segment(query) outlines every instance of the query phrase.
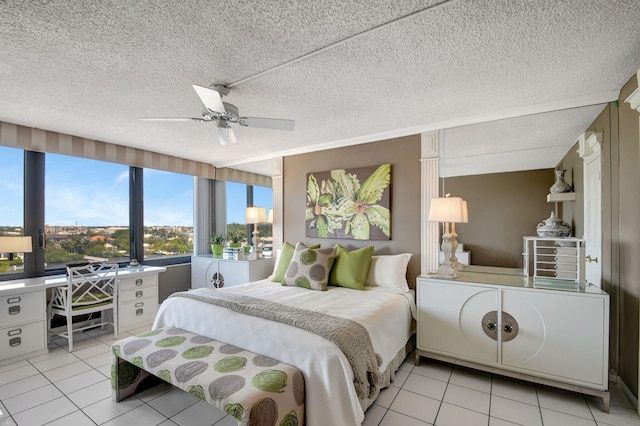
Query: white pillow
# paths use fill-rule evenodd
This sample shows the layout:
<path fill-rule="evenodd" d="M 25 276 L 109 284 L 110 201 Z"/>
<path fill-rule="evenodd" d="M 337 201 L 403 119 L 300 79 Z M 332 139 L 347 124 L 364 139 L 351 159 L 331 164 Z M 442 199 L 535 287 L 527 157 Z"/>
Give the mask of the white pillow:
<path fill-rule="evenodd" d="M 408 283 L 406 278 L 406 274 L 408 263 L 412 256 L 411 252 L 395 255 L 376 255 L 372 256 L 368 276 L 366 281 L 366 285 L 400 289 L 407 292 L 409 291 Z"/>

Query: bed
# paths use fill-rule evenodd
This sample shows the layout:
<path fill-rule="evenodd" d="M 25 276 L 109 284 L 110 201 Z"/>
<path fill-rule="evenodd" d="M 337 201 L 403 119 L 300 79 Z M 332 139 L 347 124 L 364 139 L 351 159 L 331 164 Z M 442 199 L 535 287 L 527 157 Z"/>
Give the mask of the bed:
<path fill-rule="evenodd" d="M 364 412 L 378 396 L 379 390 L 363 398 L 358 397 L 354 384 L 354 374 L 349 360 L 335 344 L 315 334 L 297 327 L 251 316 L 188 297 L 170 297 L 162 303 L 154 322 L 153 328 L 173 326 L 279 360 L 297 367 L 304 374 L 305 384 L 306 424 L 310 426 L 334 425 L 360 425 L 364 419 Z M 407 348 L 415 327 L 415 298 L 413 292 L 394 285 L 384 286 L 365 286 L 364 291 L 329 285 L 327 291 L 315 291 L 293 286 L 284 286 L 268 279 L 220 289 L 200 289 L 199 291 L 219 292 L 273 301 L 286 306 L 304 309 L 354 321 L 364 326 L 369 335 L 373 349 L 380 357 L 380 372 L 384 373 L 380 388 L 388 386 L 407 353 Z"/>

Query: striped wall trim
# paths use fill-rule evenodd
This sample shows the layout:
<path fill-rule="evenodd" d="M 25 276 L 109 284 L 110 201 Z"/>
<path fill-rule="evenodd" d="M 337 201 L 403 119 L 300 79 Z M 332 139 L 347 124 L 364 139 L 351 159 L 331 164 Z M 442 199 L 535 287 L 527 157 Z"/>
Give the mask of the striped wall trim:
<path fill-rule="evenodd" d="M 216 175 L 215 179 L 219 180 L 243 183 L 250 185 L 268 187 L 272 187 L 272 181 L 271 177 L 252 173 L 230 168 L 216 168 Z"/>
<path fill-rule="evenodd" d="M 0 121 L 0 145 L 32 151 L 59 154 L 110 162 L 143 168 L 148 168 L 212 179 L 228 180 L 247 184 L 271 187 L 271 177 L 227 168 L 220 169 L 221 173 L 217 173 L 214 165 L 125 146 L 68 135 L 4 122 Z"/>

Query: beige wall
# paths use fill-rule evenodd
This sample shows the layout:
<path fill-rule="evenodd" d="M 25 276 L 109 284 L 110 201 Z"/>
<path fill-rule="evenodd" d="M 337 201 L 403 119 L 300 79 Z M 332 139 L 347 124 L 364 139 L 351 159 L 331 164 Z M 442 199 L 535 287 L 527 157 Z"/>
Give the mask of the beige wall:
<path fill-rule="evenodd" d="M 415 135 L 372 143 L 285 157 L 283 161 L 284 177 L 283 181 L 284 191 L 284 240 L 294 244 L 298 241 L 313 243 L 321 243 L 323 247 L 338 243 L 349 248 L 364 247 L 372 244 L 375 248 L 375 254 L 413 253 L 407 275 L 410 287 L 415 287 L 415 279 L 420 271 L 420 135 Z M 317 172 L 341 168 L 354 168 L 379 165 L 389 162 L 392 166 L 391 206 L 392 222 L 392 239 L 388 241 L 360 241 L 341 239 L 324 239 L 305 237 L 306 173 Z"/>
<path fill-rule="evenodd" d="M 611 175 L 612 166 L 617 171 L 617 154 L 612 151 L 617 151 L 617 142 L 612 144 L 612 140 L 617 141 L 617 126 L 611 126 L 612 121 L 617 123 L 617 108 L 613 102 L 612 104 L 607 105 L 586 131 L 602 132 L 602 148 L 601 152 L 602 174 L 602 251 L 601 255 L 602 269 L 602 288 L 610 294 L 610 345 L 609 350 L 610 368 L 614 371 L 618 371 L 619 350 L 619 304 L 617 286 L 613 284 L 618 282 L 618 268 L 613 266 L 612 257 L 612 235 L 617 235 L 618 221 L 612 219 L 617 217 L 612 204 L 613 194 L 618 192 L 614 189 L 618 182 L 617 175 Z M 578 144 L 577 142 L 559 164 L 558 168 L 562 168 L 572 172 L 573 178 L 573 185 L 576 196 L 576 201 L 563 203 L 563 218 L 574 225 L 575 235 L 579 237 L 584 236 L 584 164 L 577 152 Z M 611 160 L 615 157 L 615 165 Z"/>
<path fill-rule="evenodd" d="M 638 302 L 640 295 L 640 150 L 639 113 L 624 102 L 620 102 L 618 112 L 618 129 L 619 129 L 617 158 L 612 158 L 611 171 L 618 172 L 619 186 L 619 198 L 613 200 L 619 207 L 619 232 L 617 238 L 612 238 L 612 243 L 619 248 L 620 328 L 620 347 L 619 375 L 630 389 L 638 396 L 639 309 Z M 635 76 L 621 89 L 620 100 L 626 99 L 638 86 Z"/>
<path fill-rule="evenodd" d="M 546 196 L 554 180 L 554 174 L 552 169 L 465 176 L 446 178 L 444 183 L 446 192 L 454 196 L 459 196 L 467 200 L 469 212 L 469 223 L 456 225 L 459 242 L 464 243 L 464 250 L 471 250 L 471 263 L 475 265 L 496 266 L 516 268 L 522 268 L 522 236 L 536 236 L 536 225 L 549 216 L 554 207 L 554 203 L 547 203 Z"/>
<path fill-rule="evenodd" d="M 640 115 L 623 101 L 638 87 L 635 74 L 622 89 L 618 101 L 609 104 L 586 131 L 603 132 L 602 150 L 602 288 L 610 294 L 611 313 L 610 338 L 610 366 L 634 395 L 638 397 L 639 330 L 640 268 Z M 576 203 L 564 204 L 564 217 L 575 223 L 578 230 L 582 230 L 584 217 L 583 204 L 585 195 L 582 184 L 583 169 L 582 162 L 573 149 L 564 158 L 559 167 L 572 169 L 574 173 L 574 187 L 576 191 Z"/>

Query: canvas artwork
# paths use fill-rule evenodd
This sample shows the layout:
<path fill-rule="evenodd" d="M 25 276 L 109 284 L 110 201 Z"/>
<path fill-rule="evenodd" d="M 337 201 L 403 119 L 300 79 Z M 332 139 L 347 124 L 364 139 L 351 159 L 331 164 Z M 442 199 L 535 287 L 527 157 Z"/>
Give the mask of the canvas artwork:
<path fill-rule="evenodd" d="M 306 213 L 306 237 L 364 240 L 391 240 L 391 211 L 390 207 L 391 197 L 391 163 L 378 166 L 350 169 L 339 169 L 307 174 Z"/>

